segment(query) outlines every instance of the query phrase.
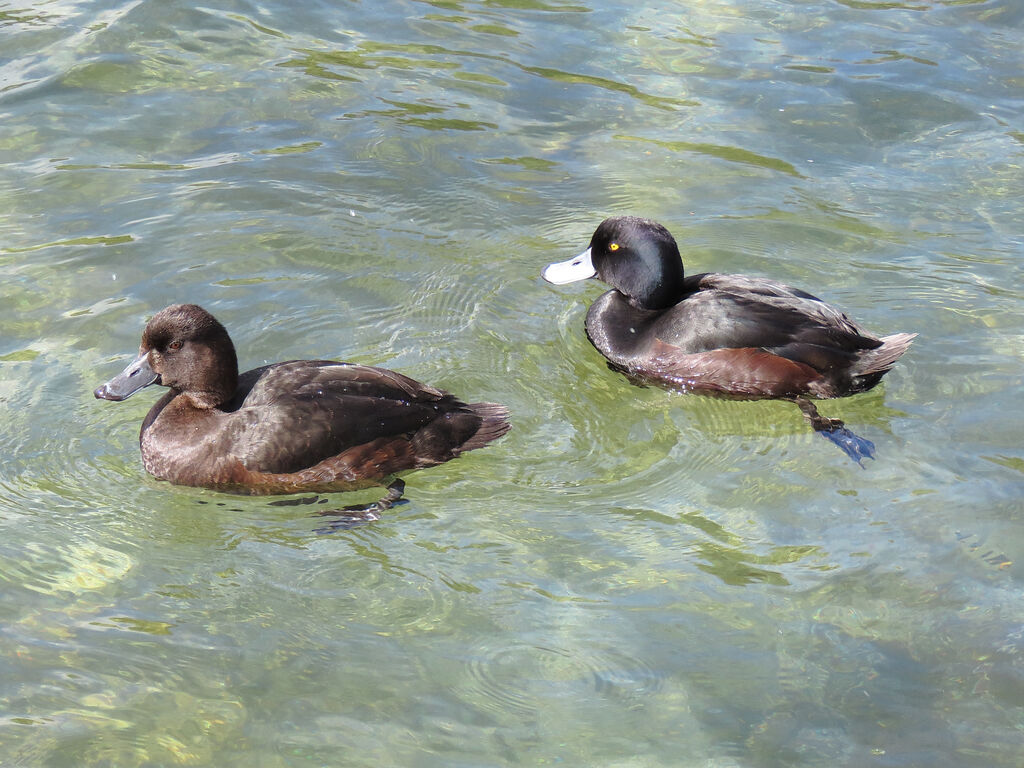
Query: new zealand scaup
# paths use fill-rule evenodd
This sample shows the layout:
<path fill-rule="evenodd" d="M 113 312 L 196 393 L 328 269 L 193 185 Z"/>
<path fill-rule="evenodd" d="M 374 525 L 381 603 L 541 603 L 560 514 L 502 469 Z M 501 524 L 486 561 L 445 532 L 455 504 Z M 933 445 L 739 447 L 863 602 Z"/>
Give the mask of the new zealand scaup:
<path fill-rule="evenodd" d="M 154 382 L 170 389 L 150 410 L 141 427 L 140 442 L 145 469 L 156 477 L 178 484 L 243 494 L 267 494 L 344 491 L 382 484 L 397 472 L 440 464 L 498 439 L 509 430 L 507 408 L 495 403 L 465 403 L 446 392 L 383 368 L 321 360 L 297 360 L 262 366 L 239 375 L 235 350 L 226 330 L 211 314 L 195 304 L 171 305 L 154 316 L 146 326 L 138 356 L 121 373 L 94 391 L 97 398 L 120 401 Z M 401 497 L 401 481 L 395 481 L 383 502 L 388 507 Z"/>
<path fill-rule="evenodd" d="M 840 420 L 821 417 L 808 398 L 834 398 L 862 392 L 874 387 L 909 347 L 916 334 L 899 333 L 879 338 L 863 330 L 843 313 L 813 295 L 772 280 L 736 275 L 705 273 L 685 277 L 677 244 L 666 228 L 652 220 L 620 215 L 603 221 L 593 235 L 587 250 L 571 260 L 546 266 L 542 276 L 551 283 L 562 284 L 595 277 L 613 287 L 593 303 L 586 316 L 586 335 L 612 366 L 638 383 L 652 383 L 674 389 L 747 399 L 780 398 L 796 402 L 814 429 L 838 444 L 855 461 L 874 456 L 874 444 L 847 431 Z"/>

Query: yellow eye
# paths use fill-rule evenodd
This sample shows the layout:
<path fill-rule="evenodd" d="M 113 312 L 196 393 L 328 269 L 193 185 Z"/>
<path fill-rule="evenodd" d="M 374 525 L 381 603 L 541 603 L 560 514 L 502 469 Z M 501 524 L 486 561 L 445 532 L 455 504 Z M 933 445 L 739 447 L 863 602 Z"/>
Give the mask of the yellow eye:
<path fill-rule="evenodd" d="M 620 247 L 618 243 L 612 242 L 609 246 L 609 250 L 613 252 L 617 251 Z"/>

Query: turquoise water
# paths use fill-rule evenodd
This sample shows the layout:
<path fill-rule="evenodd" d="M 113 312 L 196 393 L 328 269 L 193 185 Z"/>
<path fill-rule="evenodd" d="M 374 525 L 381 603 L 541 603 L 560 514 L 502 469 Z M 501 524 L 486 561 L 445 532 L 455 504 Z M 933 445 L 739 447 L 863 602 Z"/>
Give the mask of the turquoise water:
<path fill-rule="evenodd" d="M 1005 2 L 695 2 L 642 6 L 593 0 L 282 3 L 83 0 L 0 4 L 0 430 L 0 764 L 7 766 L 393 766 L 1019 766 L 1024 748 L 1024 448 L 1022 444 L 1024 117 L 1024 5 Z M 468 398 L 508 404 L 514 431 L 490 448 L 406 477 L 408 501 L 372 524 L 323 537 L 310 509 L 169 486 L 144 475 L 136 435 L 155 391 L 120 404 L 95 401 L 91 390 L 127 363 L 148 316 L 179 300 L 203 304 L 231 330 L 243 368 L 288 358 L 327 357 L 384 365 Z M 912 350 L 876 391 L 820 406 L 877 445 L 878 459 L 862 469 L 808 429 L 792 404 L 727 402 L 633 387 L 607 367 L 582 334 L 584 309 L 603 289 L 593 283 L 552 288 L 538 278 L 541 267 L 579 252 L 602 217 L 623 212 L 658 218 L 676 234 L 689 270 L 747 272 L 784 280 L 824 296 L 877 333 L 919 332 Z M 369 491 L 330 499 L 347 505 L 380 495 Z"/>

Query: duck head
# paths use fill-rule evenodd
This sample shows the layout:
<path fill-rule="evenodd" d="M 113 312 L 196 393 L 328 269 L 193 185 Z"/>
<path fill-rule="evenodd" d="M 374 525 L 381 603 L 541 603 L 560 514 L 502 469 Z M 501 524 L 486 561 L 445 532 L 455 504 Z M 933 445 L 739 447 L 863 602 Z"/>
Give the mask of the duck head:
<path fill-rule="evenodd" d="M 207 409 L 217 407 L 231 398 L 237 389 L 238 376 L 237 357 L 231 340 L 223 326 L 207 311 L 194 304 L 180 304 L 167 307 L 152 318 L 145 328 L 137 357 L 119 374 L 93 391 L 96 398 L 118 401 L 126 399 L 141 389 L 155 383 L 169 388 L 187 397 L 195 407 Z"/>
<path fill-rule="evenodd" d="M 605 219 L 594 232 L 587 250 L 570 260 L 549 265 L 541 272 L 544 279 L 555 284 L 564 284 L 594 277 L 611 286 L 623 294 L 633 306 L 652 310 L 663 309 L 678 303 L 684 291 L 684 270 L 676 242 L 666 228 L 652 220 L 629 216 L 618 216 Z"/>

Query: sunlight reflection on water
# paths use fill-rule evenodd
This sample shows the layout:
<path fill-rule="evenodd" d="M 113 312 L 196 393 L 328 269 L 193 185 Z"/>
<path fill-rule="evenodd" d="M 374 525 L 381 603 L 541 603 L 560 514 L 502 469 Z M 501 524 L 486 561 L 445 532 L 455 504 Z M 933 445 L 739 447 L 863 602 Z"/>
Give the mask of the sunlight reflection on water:
<path fill-rule="evenodd" d="M 1024 19 L 1013 3 L 687 3 L 655 8 L 561 1 L 190 6 L 180 3 L 77 1 L 1 10 L 0 269 L 0 405 L 6 449 L 0 468 L 0 700 L 0 764 L 39 765 L 610 765 L 813 765 L 1015 766 L 1019 763 L 1020 501 L 1024 486 L 1019 417 L 1021 336 L 1019 55 Z M 372 525 L 319 537 L 309 509 L 168 486 L 143 475 L 136 436 L 151 394 L 115 407 L 90 394 L 135 351 L 146 318 L 183 299 L 208 306 L 229 328 L 245 368 L 287 358 L 324 357 L 384 365 L 470 398 L 508 404 L 514 429 L 497 445 L 407 477 L 409 500 Z M 678 237 L 688 271 L 746 272 L 781 279 L 823 296 L 878 333 L 920 332 L 912 351 L 874 392 L 821 406 L 877 443 L 879 459 L 862 471 L 810 432 L 790 403 L 738 403 L 637 388 L 609 369 L 582 333 L 586 307 L 602 290 L 592 284 L 551 288 L 539 279 L 542 266 L 580 252 L 600 219 L 616 212 L 659 218 Z"/>

